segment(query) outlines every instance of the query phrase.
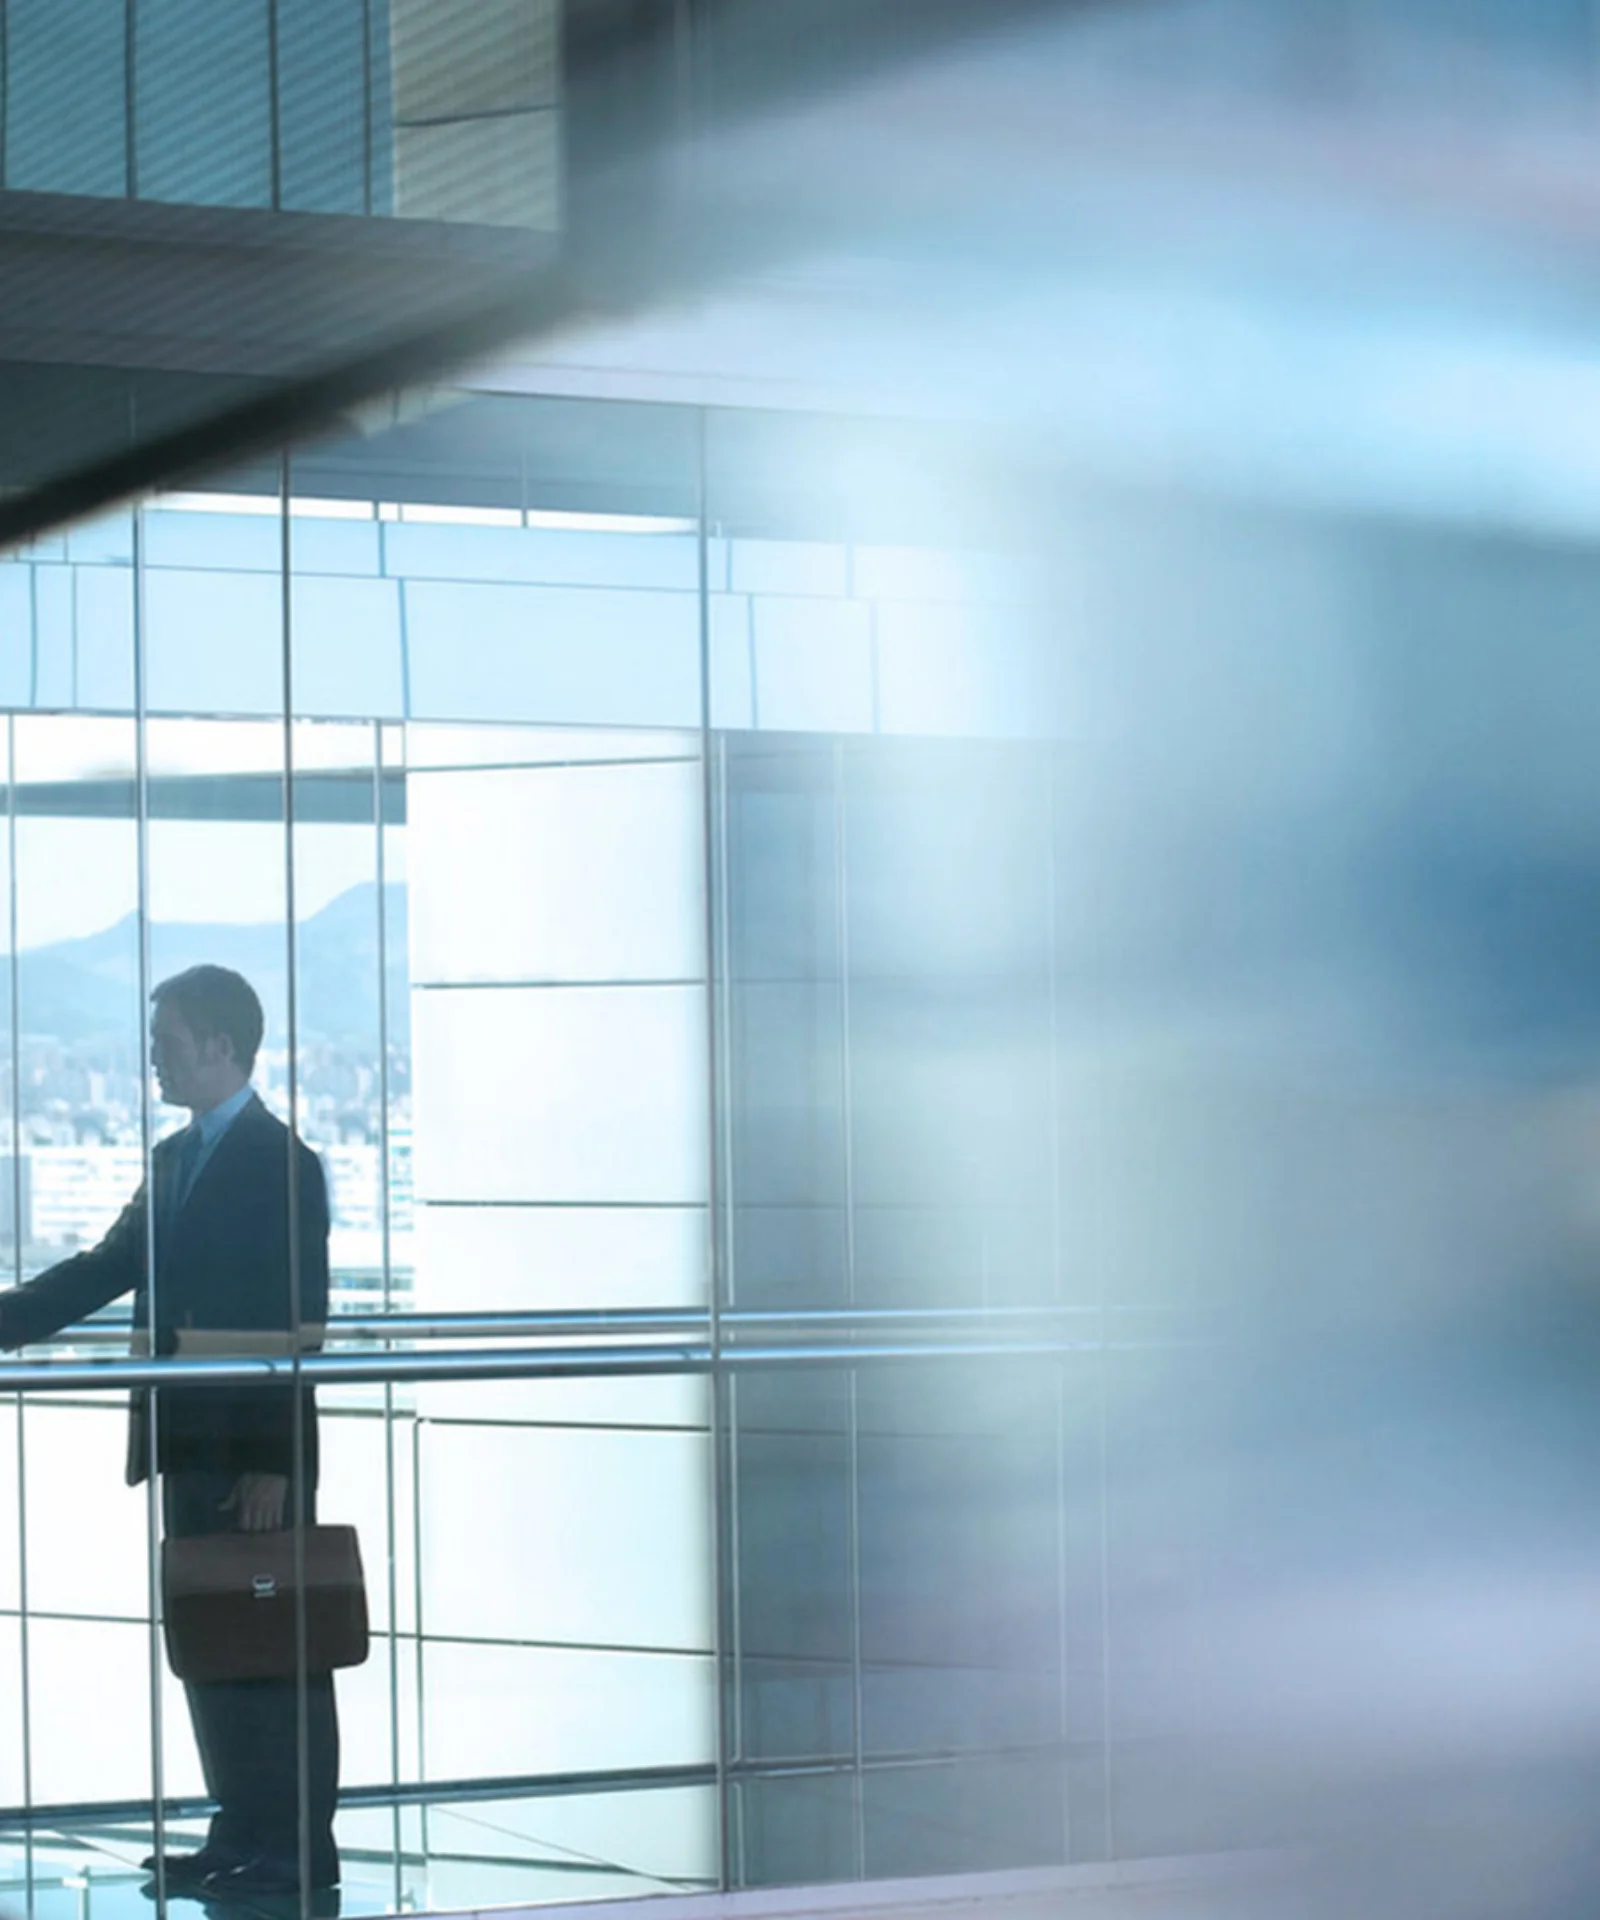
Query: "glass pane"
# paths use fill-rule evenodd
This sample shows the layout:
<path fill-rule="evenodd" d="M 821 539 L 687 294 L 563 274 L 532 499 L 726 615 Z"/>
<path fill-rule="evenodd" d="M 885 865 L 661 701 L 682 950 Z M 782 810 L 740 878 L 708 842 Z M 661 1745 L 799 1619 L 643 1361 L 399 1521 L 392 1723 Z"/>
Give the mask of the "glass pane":
<path fill-rule="evenodd" d="M 399 982 L 403 1029 L 406 927 L 403 889 L 380 875 L 378 733 L 376 727 L 301 723 L 294 728 L 294 854 L 298 1125 L 302 1136 L 319 1153 L 329 1185 L 333 1312 L 381 1311 L 389 1296 L 392 1223 L 383 1160 L 392 1085 L 385 1048 L 393 1030 L 387 992 Z"/>
<path fill-rule="evenodd" d="M 717 930 L 725 1111 L 718 1116 L 726 1298 L 733 1311 L 781 1308 L 809 1344 L 836 1337 L 828 1315 L 851 1306 L 908 1316 L 874 1332 L 900 1343 L 930 1309 L 1004 1310 L 1060 1297 L 1064 1193 L 1084 1193 L 1059 1106 L 1076 1088 L 1058 1062 L 1064 1013 L 1056 951 L 1058 905 L 1085 885 L 1058 836 L 1056 747 L 1064 706 L 1037 640 L 1030 572 L 1021 559 L 984 550 L 960 504 L 973 495 L 919 428 L 713 415 L 707 420 L 708 507 L 724 538 L 712 555 L 712 656 Z M 1071 1375 L 994 1359 L 739 1371 L 726 1391 L 734 1563 L 725 1726 L 741 1767 L 730 1848 L 742 1882 L 970 1871 L 1066 1858 L 1070 1746 L 1106 1762 L 1104 1720 L 1089 1703 L 1105 1680 L 1105 1616 L 1087 1611 L 1105 1495 L 1082 1445 L 1072 1457 L 1069 1537 L 1063 1406 L 1099 1393 L 1097 1355 Z M 939 1330 L 946 1343 L 975 1337 L 964 1319 Z"/>
<path fill-rule="evenodd" d="M 8 1214 L 21 1228 L 12 1243 L 12 1278 L 38 1276 L 100 1242 L 142 1185 L 144 1172 L 136 732 L 131 719 L 22 714 L 7 720 L 12 762 L 8 912 L 16 928 L 16 1017 L 20 1070 L 9 1086 L 8 1134 L 18 1141 Z M 149 1511 L 145 1491 L 125 1484 L 129 1426 L 126 1397 L 41 1394 L 23 1401 L 6 1449 L 18 1524 L 15 1606 L 19 1608 L 30 1794 L 36 1803 L 149 1800 L 154 1779 L 149 1669 Z M 95 1357 L 126 1350 L 130 1295 L 145 1273 L 143 1237 L 135 1235 L 89 1298 L 40 1303 L 29 1324 L 34 1347 L 48 1341 Z M 53 619 L 35 636 L 48 647 L 50 676 L 68 705 L 85 630 L 74 633 L 76 575 L 119 574 L 118 587 L 132 588 L 111 538 L 112 560 L 54 565 L 63 592 L 47 595 Z M 86 1755 L 81 1730 L 104 1712 L 116 1725 Z M 131 670 L 130 632 L 113 622 L 111 655 Z M 65 1867 L 39 1861 L 45 1880 Z M 87 529 L 80 553 L 95 552 Z M 191 1756 L 188 1787 L 199 1784 Z"/>
<path fill-rule="evenodd" d="M 1059 1863 L 1065 1851 L 1067 1830 L 1060 1763 L 1045 1759 L 1008 1757 L 965 1760 L 941 1769 L 894 1768 L 870 1772 L 864 1777 L 863 1812 L 867 1844 L 865 1873 L 872 1878 L 895 1878 L 994 1871 Z"/>
<path fill-rule="evenodd" d="M 21 1036 L 20 1127 L 26 1145 L 24 1271 L 34 1273 L 100 1239 L 142 1179 L 141 1026 L 137 823 L 134 816 L 136 738 L 131 720 L 20 715 L 13 723 L 17 772 L 15 842 L 18 1029 Z"/>
<path fill-rule="evenodd" d="M 9 558 L 0 562 L 0 695 L 9 709 L 31 704 L 34 679 L 33 567 L 29 564 Z"/>
<path fill-rule="evenodd" d="M 228 7 L 196 9 L 190 0 L 141 0 L 136 12 L 135 66 L 138 194 L 145 199 L 243 207 L 272 205 L 272 166 L 270 10 L 266 0 L 235 0 Z"/>
<path fill-rule="evenodd" d="M 155 1353 L 202 1367 L 247 1358 L 284 1365 L 320 1339 L 328 1314 L 328 1207 L 322 1163 L 282 1125 L 301 1125 L 295 930 L 313 927 L 342 894 L 369 883 L 375 828 L 360 836 L 360 859 L 338 837 L 359 824 L 338 817 L 352 783 L 371 818 L 373 778 L 347 740 L 308 741 L 308 799 L 334 816 L 309 822 L 305 893 L 295 892 L 289 832 L 288 734 L 281 722 L 162 716 L 144 727 L 149 811 L 145 835 L 157 1137 L 150 1174 L 155 1261 L 147 1328 Z M 336 1882 L 337 1707 L 307 1599 L 308 1671 L 296 1674 L 293 1626 L 298 1559 L 313 1567 L 319 1534 L 289 1545 L 294 1529 L 317 1521 L 317 1409 L 290 1381 L 260 1376 L 163 1384 L 154 1396 L 149 1456 L 159 1473 L 168 1658 L 184 1675 L 184 1705 L 163 1722 L 166 1774 L 177 1779 L 198 1753 L 211 1809 L 199 1842 L 212 1871 L 253 1875 L 257 1894 L 292 1893 L 301 1876 L 302 1846 L 315 1887 Z M 199 631 L 229 613 L 229 593 L 217 581 L 248 586 L 259 611 L 262 655 L 282 690 L 283 588 L 275 575 L 175 570 Z M 241 1553 L 262 1612 L 220 1634 L 195 1628 L 215 1579 L 205 1555 Z M 284 1623 L 276 1651 L 255 1639 L 272 1622 Z M 312 993 L 321 1017 L 328 996 Z"/>
<path fill-rule="evenodd" d="M 125 0 L 77 0 L 69 7 L 52 0 L 10 0 L 6 14 L 5 124 L 5 185 L 9 189 L 119 197 L 128 191 L 125 58 L 127 26 Z"/>
<path fill-rule="evenodd" d="M 367 108 L 366 21 L 368 10 L 360 0 L 280 0 L 275 13 L 279 78 L 280 206 L 292 210 L 355 214 L 366 212 L 366 177 L 371 130 Z"/>
<path fill-rule="evenodd" d="M 23 1659 L 21 1650 L 22 1630 L 14 1609 L 8 1609 L 0 1615 L 0 1728 L 0 1791 L 4 1791 L 7 1806 L 25 1806 L 27 1801 L 24 1753 L 22 1698 Z M 23 1852 L 22 1836 L 10 1837 L 0 1856 L 4 1859 L 8 1878 L 24 1879 L 25 1861 L 16 1857 Z M 12 1424 L 8 1412 L 6 1424 Z"/>

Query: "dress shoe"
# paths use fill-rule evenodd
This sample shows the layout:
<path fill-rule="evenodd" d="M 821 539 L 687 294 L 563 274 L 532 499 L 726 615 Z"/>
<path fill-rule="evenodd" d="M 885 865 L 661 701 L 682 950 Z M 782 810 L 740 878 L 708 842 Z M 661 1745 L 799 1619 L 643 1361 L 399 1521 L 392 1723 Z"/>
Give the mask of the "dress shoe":
<path fill-rule="evenodd" d="M 223 1901 L 298 1895 L 301 1887 L 298 1863 L 271 1856 L 255 1856 L 248 1859 L 222 1865 L 206 1875 L 194 1888 L 203 1899 Z M 339 1872 L 336 1864 L 312 1869 L 311 1892 L 325 1892 L 338 1884 Z"/>
<path fill-rule="evenodd" d="M 167 1853 L 164 1857 L 164 1876 L 168 1885 L 174 1887 L 197 1886 L 211 1874 L 233 1863 L 231 1855 L 203 1847 L 191 1853 Z M 157 1873 L 158 1857 L 153 1853 L 141 1862 L 141 1869 L 153 1877 Z"/>

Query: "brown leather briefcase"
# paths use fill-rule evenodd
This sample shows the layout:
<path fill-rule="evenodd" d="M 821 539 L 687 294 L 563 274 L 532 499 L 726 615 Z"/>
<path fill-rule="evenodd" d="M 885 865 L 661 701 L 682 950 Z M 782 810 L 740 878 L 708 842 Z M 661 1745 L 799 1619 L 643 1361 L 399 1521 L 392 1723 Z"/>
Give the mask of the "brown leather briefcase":
<path fill-rule="evenodd" d="M 367 1605 L 357 1536 L 352 1526 L 306 1526 L 298 1566 L 294 1531 L 231 1532 L 166 1539 L 162 1567 L 166 1647 L 172 1671 L 181 1679 L 202 1682 L 294 1677 L 297 1669 L 296 1581 L 304 1568 L 306 1670 L 314 1674 L 362 1663 L 369 1648 Z"/>

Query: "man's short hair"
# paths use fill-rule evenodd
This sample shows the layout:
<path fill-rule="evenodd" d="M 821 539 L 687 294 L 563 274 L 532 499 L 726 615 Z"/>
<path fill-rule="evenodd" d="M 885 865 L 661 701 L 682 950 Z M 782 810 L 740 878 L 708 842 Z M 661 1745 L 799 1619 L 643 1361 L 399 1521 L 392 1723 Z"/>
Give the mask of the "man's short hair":
<path fill-rule="evenodd" d="M 232 1044 L 235 1060 L 247 1077 L 251 1074 L 264 1031 L 264 1014 L 257 993 L 240 973 L 214 964 L 198 964 L 156 985 L 150 998 L 155 1005 L 172 1004 L 198 1041 L 225 1034 Z"/>

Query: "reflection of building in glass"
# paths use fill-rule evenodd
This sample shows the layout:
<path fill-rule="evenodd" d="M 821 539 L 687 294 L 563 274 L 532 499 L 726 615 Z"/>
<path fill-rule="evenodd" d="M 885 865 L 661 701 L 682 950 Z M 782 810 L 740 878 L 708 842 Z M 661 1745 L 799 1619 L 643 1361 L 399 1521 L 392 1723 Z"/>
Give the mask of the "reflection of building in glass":
<path fill-rule="evenodd" d="M 137 1145 L 34 1145 L 21 1157 L 25 1264 L 33 1272 L 68 1253 L 99 1241 L 144 1178 L 143 1153 Z M 381 1286 L 385 1247 L 381 1148 L 359 1144 L 341 1144 L 318 1148 L 328 1177 L 331 1221 L 330 1257 L 337 1287 L 351 1295 Z M 388 1196 L 390 1264 L 402 1274 L 411 1264 L 411 1155 L 409 1138 L 391 1136 Z M 9 1241 L 12 1192 L 9 1162 L 0 1162 L 0 1234 Z"/>
<path fill-rule="evenodd" d="M 139 1146 L 35 1146 L 24 1158 L 32 1173 L 31 1264 L 39 1267 L 61 1257 L 62 1253 L 93 1244 L 103 1236 L 144 1179 L 144 1158 Z"/>
<path fill-rule="evenodd" d="M 18 1239 L 18 1224 L 20 1220 L 20 1238 L 25 1247 L 32 1235 L 32 1209 L 33 1171 L 30 1155 L 0 1154 L 0 1251 L 14 1254 Z"/>

